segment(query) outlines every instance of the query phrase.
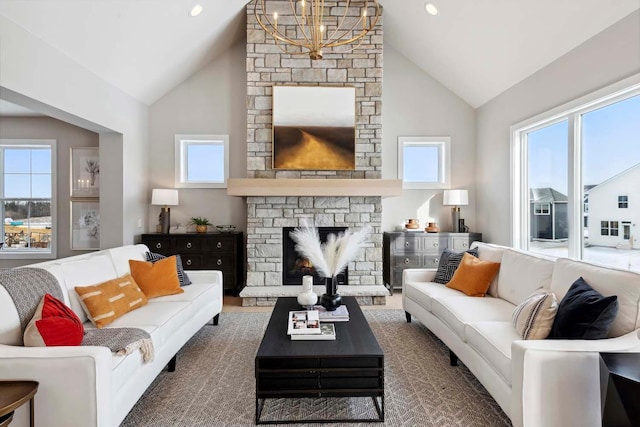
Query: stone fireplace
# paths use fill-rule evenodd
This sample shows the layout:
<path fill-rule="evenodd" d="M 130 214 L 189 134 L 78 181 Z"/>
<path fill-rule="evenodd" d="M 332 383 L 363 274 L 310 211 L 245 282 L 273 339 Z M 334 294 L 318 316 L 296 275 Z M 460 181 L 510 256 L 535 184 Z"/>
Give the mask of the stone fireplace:
<path fill-rule="evenodd" d="M 247 9 L 247 179 L 243 180 L 249 187 L 254 180 L 260 186 L 246 192 L 233 190 L 230 181 L 229 194 L 247 196 L 247 285 L 241 294 L 244 305 L 271 305 L 277 296 L 297 295 L 293 286 L 283 286 L 283 228 L 301 226 L 304 222 L 319 227 L 361 228 L 368 224 L 373 230 L 366 248 L 348 268 L 348 285 L 340 288 L 341 295 L 355 295 L 369 299 L 365 303 L 384 303 L 384 297 L 387 293 L 383 285 L 382 266 L 381 193 L 370 190 L 381 182 L 382 102 L 382 65 L 383 43 L 382 19 L 357 50 L 347 53 L 325 52 L 323 60 L 311 61 L 307 55 L 295 56 L 284 54 L 257 24 L 253 11 L 254 3 L 249 3 Z M 274 85 L 354 87 L 356 91 L 356 165 L 354 170 L 319 171 L 313 170 L 276 170 L 272 168 L 272 89 Z M 285 32 L 295 30 L 284 28 L 292 20 L 288 2 L 273 2 L 274 11 L 279 13 L 279 23 Z M 327 3 L 333 17 L 343 14 L 345 1 L 336 1 Z M 320 179 L 334 190 L 328 192 L 320 185 L 314 190 L 304 183 L 317 184 Z M 359 184 L 372 180 L 369 189 L 363 192 Z"/>

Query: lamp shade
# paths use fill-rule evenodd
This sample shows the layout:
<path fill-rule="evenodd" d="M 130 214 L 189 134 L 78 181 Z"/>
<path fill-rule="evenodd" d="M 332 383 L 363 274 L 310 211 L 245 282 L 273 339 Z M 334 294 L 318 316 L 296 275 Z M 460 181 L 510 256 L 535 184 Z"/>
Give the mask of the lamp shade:
<path fill-rule="evenodd" d="M 445 190 L 443 196 L 443 205 L 448 205 L 459 206 L 468 205 L 468 190 L 456 189 L 454 190 Z"/>
<path fill-rule="evenodd" d="M 178 190 L 174 189 L 152 189 L 152 205 L 174 206 L 178 205 Z"/>

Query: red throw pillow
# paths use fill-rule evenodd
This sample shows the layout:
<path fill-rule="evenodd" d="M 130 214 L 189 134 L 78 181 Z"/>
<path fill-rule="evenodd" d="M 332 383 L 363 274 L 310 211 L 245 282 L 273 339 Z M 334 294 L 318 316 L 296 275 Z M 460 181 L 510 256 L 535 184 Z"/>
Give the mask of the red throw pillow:
<path fill-rule="evenodd" d="M 61 301 L 49 294 L 45 294 L 37 308 L 33 317 L 25 329 L 24 338 L 24 346 L 77 346 L 81 344 L 84 334 L 84 328 L 82 323 L 76 314 Z"/>

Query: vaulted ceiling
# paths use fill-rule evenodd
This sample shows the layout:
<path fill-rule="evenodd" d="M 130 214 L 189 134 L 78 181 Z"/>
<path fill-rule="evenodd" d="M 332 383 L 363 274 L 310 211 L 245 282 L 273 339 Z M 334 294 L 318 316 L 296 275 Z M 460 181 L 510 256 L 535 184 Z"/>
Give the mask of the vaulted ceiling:
<path fill-rule="evenodd" d="M 439 8 L 438 16 L 428 15 L 424 10 L 425 0 L 383 0 L 385 41 L 430 75 L 474 107 L 478 107 L 639 8 L 640 0 L 429 0 Z M 244 11 L 246 0 L 0 0 L 0 14 L 47 42 L 114 86 L 144 103 L 148 106 L 245 36 Z M 205 8 L 197 18 L 189 17 L 190 8 L 197 2 Z"/>

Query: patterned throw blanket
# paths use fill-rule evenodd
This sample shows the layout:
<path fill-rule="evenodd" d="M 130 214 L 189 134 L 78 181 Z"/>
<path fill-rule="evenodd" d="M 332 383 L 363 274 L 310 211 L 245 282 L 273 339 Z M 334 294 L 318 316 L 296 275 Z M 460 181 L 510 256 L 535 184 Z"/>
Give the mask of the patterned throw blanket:
<path fill-rule="evenodd" d="M 5 288 L 13 300 L 19 316 L 22 334 L 32 318 L 43 296 L 47 293 L 62 301 L 64 300 L 62 292 L 55 276 L 46 270 L 38 268 L 28 268 L 0 269 L 0 285 Z M 92 329 L 86 330 L 81 345 L 92 346 L 105 346 L 118 355 L 130 354 L 138 348 L 141 352 L 145 363 L 153 361 L 154 350 L 152 341 L 148 332 L 137 328 L 105 328 L 103 329 Z"/>

